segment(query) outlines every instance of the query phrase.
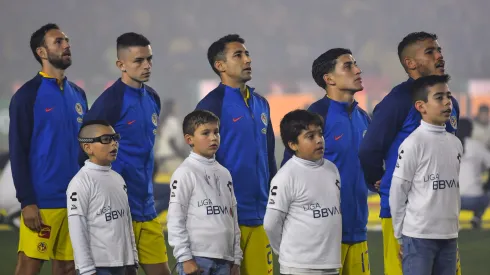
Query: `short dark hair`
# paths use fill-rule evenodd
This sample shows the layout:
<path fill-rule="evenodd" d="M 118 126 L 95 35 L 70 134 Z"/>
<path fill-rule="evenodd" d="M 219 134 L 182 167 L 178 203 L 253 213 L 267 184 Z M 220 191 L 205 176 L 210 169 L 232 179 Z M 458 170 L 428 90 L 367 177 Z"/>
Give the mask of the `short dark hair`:
<path fill-rule="evenodd" d="M 338 59 L 341 55 L 348 54 L 352 54 L 351 50 L 343 48 L 335 48 L 329 50 L 321 55 L 315 59 L 312 65 L 312 74 L 313 78 L 317 85 L 321 87 L 322 89 L 326 89 L 326 83 L 323 77 L 324 75 L 334 71 Z"/>
<path fill-rule="evenodd" d="M 93 125 L 98 125 L 112 127 L 112 126 L 108 121 L 104 120 L 91 120 L 87 121 L 84 121 L 81 127 L 80 128 L 78 136 L 80 137 L 80 134 L 85 127 Z"/>
<path fill-rule="evenodd" d="M 398 56 L 400 61 L 404 67 L 402 54 L 406 47 L 407 47 L 417 42 L 427 40 L 425 39 L 437 40 L 438 38 L 436 34 L 424 32 L 420 32 L 413 32 L 404 37 L 400 43 L 399 41 L 397 52 L 398 50 Z"/>
<path fill-rule="evenodd" d="M 117 52 L 121 49 L 123 49 L 136 46 L 145 47 L 149 45 L 150 45 L 150 41 L 144 36 L 141 34 L 136 33 L 132 32 L 128 32 L 121 35 L 117 38 Z"/>
<path fill-rule="evenodd" d="M 195 130 L 201 125 L 208 123 L 218 123 L 218 127 L 220 122 L 220 121 L 218 117 L 213 113 L 209 111 L 205 110 L 195 110 L 187 115 L 184 119 L 183 124 L 183 133 L 184 135 L 188 134 L 190 135 L 194 135 Z"/>
<path fill-rule="evenodd" d="M 428 95 L 429 93 L 428 88 L 433 86 L 437 84 L 446 83 L 446 84 L 450 81 L 450 76 L 446 74 L 444 75 L 432 75 L 421 77 L 415 80 L 412 84 L 412 99 L 413 103 L 420 100 L 427 102 L 428 100 Z"/>
<path fill-rule="evenodd" d="M 323 131 L 324 127 L 324 123 L 322 117 L 319 115 L 306 110 L 297 109 L 286 114 L 283 118 L 280 123 L 280 132 L 282 141 L 287 150 L 292 151 L 288 144 L 289 142 L 298 143 L 298 138 L 302 131 L 303 130 L 307 130 L 310 125 L 320 126 Z"/>
<path fill-rule="evenodd" d="M 220 75 L 220 72 L 215 68 L 214 63 L 218 60 L 226 60 L 225 52 L 226 46 L 228 43 L 237 42 L 244 44 L 245 42 L 246 41 L 237 34 L 229 34 L 225 36 L 212 43 L 210 47 L 208 49 L 207 56 L 209 63 L 211 66 L 214 72 L 218 75 Z"/>
<path fill-rule="evenodd" d="M 47 23 L 49 24 L 44 25 L 33 33 L 31 36 L 30 41 L 30 47 L 33 54 L 36 60 L 41 64 L 43 64 L 42 63 L 41 59 L 37 53 L 37 48 L 38 48 L 45 45 L 45 34 L 49 31 L 54 29 L 56 30 L 60 30 L 59 26 L 57 24 L 51 23 Z"/>

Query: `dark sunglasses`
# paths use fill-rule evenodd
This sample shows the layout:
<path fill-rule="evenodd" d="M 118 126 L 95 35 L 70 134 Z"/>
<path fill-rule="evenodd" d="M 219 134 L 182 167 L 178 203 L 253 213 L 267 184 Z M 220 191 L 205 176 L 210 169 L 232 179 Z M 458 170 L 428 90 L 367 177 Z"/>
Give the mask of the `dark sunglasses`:
<path fill-rule="evenodd" d="M 103 144 L 109 144 L 114 140 L 115 142 L 119 142 L 121 138 L 120 134 L 118 133 L 114 133 L 116 134 L 108 134 L 93 138 L 78 138 L 78 141 L 82 143 L 92 143 L 99 142 Z"/>

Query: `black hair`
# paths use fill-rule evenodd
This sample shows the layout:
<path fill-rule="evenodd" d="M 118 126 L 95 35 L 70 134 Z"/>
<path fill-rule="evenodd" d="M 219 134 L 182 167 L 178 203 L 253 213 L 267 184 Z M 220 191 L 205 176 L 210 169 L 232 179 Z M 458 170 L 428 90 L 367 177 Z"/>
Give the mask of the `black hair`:
<path fill-rule="evenodd" d="M 463 146 L 463 153 L 464 151 L 466 138 L 470 137 L 472 136 L 473 128 L 473 124 L 471 120 L 467 118 L 460 118 L 458 124 L 458 128 L 456 132 L 456 135 L 461 142 Z"/>
<path fill-rule="evenodd" d="M 226 46 L 228 43 L 237 42 L 242 44 L 246 43 L 244 42 L 246 41 L 237 34 L 229 34 L 225 36 L 212 43 L 210 47 L 208 49 L 207 56 L 209 63 L 211 66 L 214 72 L 218 75 L 220 75 L 220 72 L 215 68 L 214 63 L 218 60 L 226 60 L 225 52 Z"/>
<path fill-rule="evenodd" d="M 297 109 L 286 114 L 283 118 L 280 123 L 280 132 L 282 141 L 285 147 L 290 151 L 292 151 L 288 144 L 289 142 L 298 143 L 298 138 L 302 131 L 303 130 L 307 130 L 310 125 L 320 126 L 323 131 L 324 125 L 323 118 L 319 115 L 306 110 Z"/>
<path fill-rule="evenodd" d="M 218 117 L 213 113 L 209 111 L 205 110 L 195 110 L 187 115 L 184 119 L 183 124 L 183 133 L 184 135 L 188 134 L 190 135 L 194 135 L 195 130 L 201 125 L 208 123 L 218 123 L 219 126 L 220 121 Z"/>
<path fill-rule="evenodd" d="M 400 61 L 404 67 L 405 69 L 405 65 L 403 61 L 403 57 L 402 55 L 405 48 L 417 42 L 427 40 L 425 39 L 437 40 L 438 38 L 436 34 L 424 32 L 423 31 L 421 32 L 413 32 L 404 37 L 400 43 L 399 41 L 397 52 L 398 50 L 398 56 Z"/>
<path fill-rule="evenodd" d="M 104 120 L 88 120 L 90 121 L 85 121 L 80 128 L 78 136 L 81 137 L 80 135 L 83 129 L 86 127 L 93 125 L 98 125 L 112 127 L 110 123 L 108 121 Z"/>
<path fill-rule="evenodd" d="M 49 31 L 54 29 L 56 30 L 60 30 L 59 26 L 56 24 L 52 23 L 48 23 L 37 30 L 31 35 L 30 42 L 30 47 L 33 54 L 36 60 L 41 64 L 42 64 L 41 58 L 40 57 L 37 53 L 37 48 L 38 48 L 45 45 L 45 34 Z"/>
<path fill-rule="evenodd" d="M 326 89 L 326 83 L 323 77 L 324 75 L 334 71 L 338 59 L 341 55 L 348 54 L 352 54 L 351 50 L 343 48 L 335 48 L 329 50 L 321 55 L 315 59 L 312 65 L 312 76 L 317 85 L 321 87 L 322 89 Z"/>
<path fill-rule="evenodd" d="M 421 77 L 415 80 L 412 84 L 412 99 L 413 103 L 420 100 L 427 102 L 428 100 L 428 95 L 429 93 L 428 88 L 433 86 L 437 84 L 446 83 L 446 84 L 450 81 L 450 76 L 446 74 L 444 75 L 432 75 Z"/>
<path fill-rule="evenodd" d="M 141 34 L 136 33 L 132 32 L 128 32 L 121 35 L 117 38 L 117 51 L 131 47 L 137 46 L 144 47 L 150 45 L 150 41 L 144 36 Z"/>

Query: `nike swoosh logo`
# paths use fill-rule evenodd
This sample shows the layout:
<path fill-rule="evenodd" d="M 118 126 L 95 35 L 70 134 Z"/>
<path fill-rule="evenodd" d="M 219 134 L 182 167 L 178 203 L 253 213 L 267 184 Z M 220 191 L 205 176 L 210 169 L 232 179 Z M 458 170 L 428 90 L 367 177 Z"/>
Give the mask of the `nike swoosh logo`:
<path fill-rule="evenodd" d="M 136 120 L 131 120 L 133 121 L 130 121 L 126 124 L 130 125 L 133 124 Z"/>
<path fill-rule="evenodd" d="M 343 134 L 339 136 L 335 136 L 334 138 L 336 141 L 340 139 L 343 135 Z"/>
<path fill-rule="evenodd" d="M 268 274 L 272 273 L 273 269 L 269 269 L 271 270 L 268 270 Z"/>
<path fill-rule="evenodd" d="M 236 122 L 242 118 L 244 116 L 241 116 L 237 118 L 233 118 L 233 122 Z"/>
<path fill-rule="evenodd" d="M 49 112 L 53 110 L 55 108 L 53 107 L 51 108 L 45 108 L 45 112 Z"/>

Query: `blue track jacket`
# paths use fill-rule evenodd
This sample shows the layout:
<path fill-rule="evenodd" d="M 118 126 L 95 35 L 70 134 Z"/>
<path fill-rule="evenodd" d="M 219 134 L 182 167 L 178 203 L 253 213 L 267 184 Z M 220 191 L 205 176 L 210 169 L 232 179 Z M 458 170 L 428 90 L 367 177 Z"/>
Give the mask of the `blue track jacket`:
<path fill-rule="evenodd" d="M 37 74 L 34 78 L 25 83 L 14 95 L 11 100 L 9 110 L 10 121 L 9 130 L 9 153 L 14 184 L 17 192 L 17 196 L 22 208 L 28 205 L 35 204 L 42 209 L 66 208 L 66 188 L 79 169 L 78 159 L 79 145 L 77 138 L 80 127 L 83 121 L 83 117 L 87 110 L 87 102 L 85 92 L 79 87 L 65 78 L 62 82 L 62 89 L 55 78 L 45 77 Z"/>
<path fill-rule="evenodd" d="M 250 97 L 247 106 L 239 89 L 220 84 L 197 104 L 196 109 L 207 110 L 212 112 L 220 118 L 220 127 L 221 145 L 216 154 L 217 161 L 229 170 L 232 176 L 236 196 L 238 204 L 238 219 L 240 225 L 251 226 L 262 225 L 268 198 L 270 181 L 277 171 L 274 154 L 275 140 L 270 118 L 270 108 L 266 99 L 254 92 L 253 88 L 249 87 Z"/>
<path fill-rule="evenodd" d="M 103 92 L 95 102 L 85 117 L 85 121 L 100 119 L 107 120 L 121 137 L 117 159 L 112 164 L 112 169 L 120 174 L 124 179 L 127 185 L 129 203 L 133 220 L 141 222 L 149 221 L 156 218 L 157 214 L 154 205 L 153 184 L 154 154 L 153 150 L 160 111 L 160 99 L 156 92 L 150 87 L 145 85 L 139 89 L 128 86 L 118 79 L 114 84 Z"/>
<path fill-rule="evenodd" d="M 367 202 L 368 190 L 361 167 L 358 156 L 358 152 L 361 141 L 367 129 L 370 119 L 367 113 L 359 107 L 357 102 L 353 103 L 351 112 L 349 114 L 349 107 L 348 103 L 338 102 L 331 99 L 326 96 L 311 105 L 308 110 L 322 116 L 325 122 L 324 129 L 325 149 L 324 158 L 334 163 L 337 167 L 339 171 L 341 179 L 341 195 L 342 229 L 343 233 L 342 238 L 342 243 L 355 243 L 362 242 L 367 240 L 368 205 Z M 291 158 L 292 154 L 290 150 L 286 149 L 284 153 L 284 157 L 281 166 Z"/>
<path fill-rule="evenodd" d="M 394 87 L 390 93 L 375 107 L 373 114 L 373 120 L 369 127 L 360 149 L 359 156 L 366 180 L 368 185 L 372 185 L 377 181 L 381 179 L 380 191 L 381 203 L 380 218 L 391 218 L 389 203 L 389 195 L 392 178 L 398 154 L 398 149 L 401 144 L 420 124 L 421 116 L 412 103 L 411 90 L 411 84 L 414 80 L 410 78 L 406 81 Z M 456 132 L 459 115 L 459 106 L 457 101 L 453 97 L 452 101 L 453 109 L 449 120 L 446 124 L 446 130 L 452 133 Z"/>

